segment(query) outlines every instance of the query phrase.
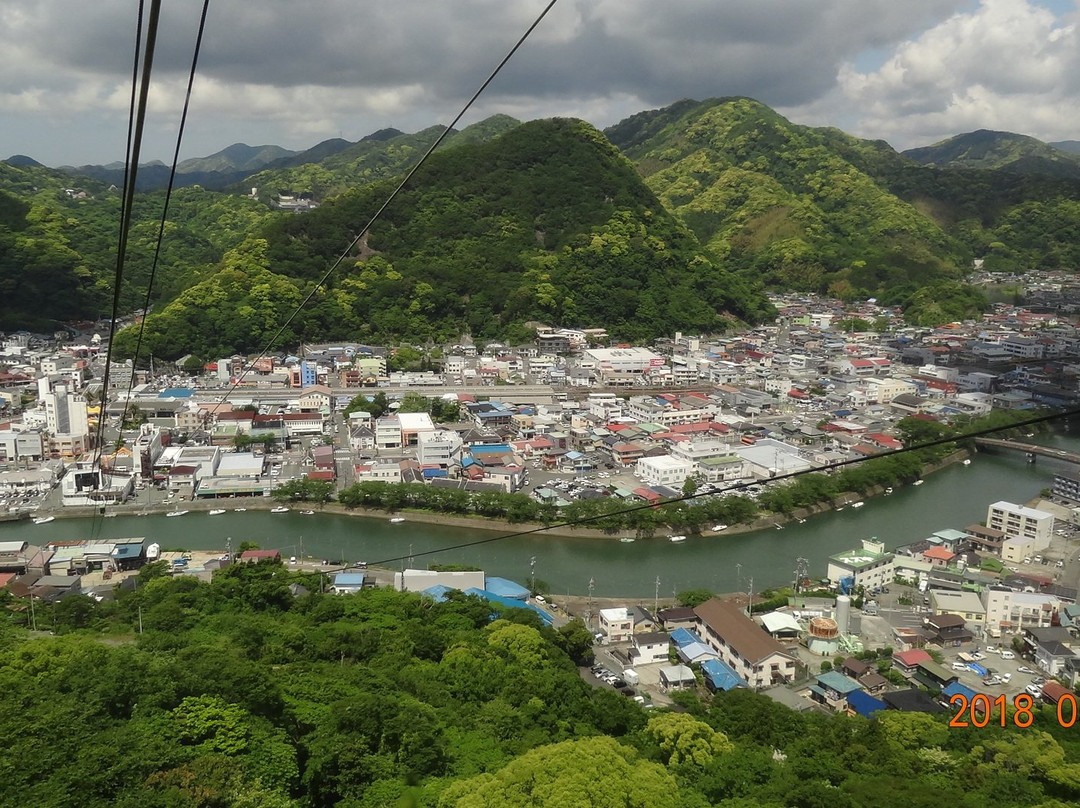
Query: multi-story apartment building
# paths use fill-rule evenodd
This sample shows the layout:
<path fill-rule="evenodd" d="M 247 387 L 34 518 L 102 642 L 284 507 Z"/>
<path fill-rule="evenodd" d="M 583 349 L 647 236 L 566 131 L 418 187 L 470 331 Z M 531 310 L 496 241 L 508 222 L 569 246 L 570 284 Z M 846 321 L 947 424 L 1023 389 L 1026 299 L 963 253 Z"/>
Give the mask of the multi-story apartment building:
<path fill-rule="evenodd" d="M 762 688 L 794 681 L 796 677 L 796 660 L 781 645 L 746 615 L 737 604 L 714 598 L 693 609 L 697 619 L 697 632 L 709 647 L 716 651 L 722 661 L 728 665 L 753 688 Z"/>
<path fill-rule="evenodd" d="M 987 526 L 1001 531 L 1006 535 L 1006 543 L 1010 537 L 1030 540 L 1035 550 L 1041 550 L 1049 546 L 1053 531 L 1054 516 L 1047 512 L 1004 501 L 996 501 L 989 506 L 986 522 Z"/>
<path fill-rule="evenodd" d="M 681 487 L 687 478 L 694 473 L 694 463 L 686 460 L 666 455 L 651 457 L 643 457 L 637 460 L 635 475 L 647 485 L 660 485 L 677 488 Z"/>
<path fill-rule="evenodd" d="M 846 581 L 845 588 L 852 591 L 861 586 L 869 591 L 887 584 L 893 579 L 894 555 L 885 551 L 883 542 L 872 539 L 862 540 L 862 547 L 842 552 L 829 557 L 827 576 L 832 586 L 839 586 Z"/>
<path fill-rule="evenodd" d="M 985 591 L 986 605 L 986 614 L 985 621 L 987 635 L 994 637 L 1016 633 L 1025 628 L 1036 627 L 1049 627 L 1062 606 L 1061 602 L 1056 596 L 1037 592 L 1017 592 L 1004 586 L 991 586 Z"/>

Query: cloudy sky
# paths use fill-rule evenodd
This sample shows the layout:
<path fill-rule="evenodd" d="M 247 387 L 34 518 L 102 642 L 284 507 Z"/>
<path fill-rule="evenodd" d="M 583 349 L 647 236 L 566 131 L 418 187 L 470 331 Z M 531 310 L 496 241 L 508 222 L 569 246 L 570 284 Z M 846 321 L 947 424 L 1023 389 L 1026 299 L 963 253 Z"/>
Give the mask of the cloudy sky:
<path fill-rule="evenodd" d="M 798 123 L 836 126 L 859 136 L 885 139 L 900 150 L 979 128 L 1007 130 L 1050 140 L 1080 139 L 1080 18 L 1076 0 L 560 0 L 462 123 L 502 112 L 524 120 L 557 115 L 581 117 L 603 128 L 631 114 L 686 98 L 744 95 L 757 98 Z M 547 0 L 215 0 L 211 5 L 181 158 L 205 156 L 235 142 L 303 149 L 331 136 L 354 140 L 386 126 L 411 131 L 450 120 L 546 4 Z M 123 158 L 138 0 L 0 0 L 0 158 L 24 153 L 48 165 L 106 163 Z M 202 0 L 166 0 L 159 32 L 143 159 L 171 160 Z"/>

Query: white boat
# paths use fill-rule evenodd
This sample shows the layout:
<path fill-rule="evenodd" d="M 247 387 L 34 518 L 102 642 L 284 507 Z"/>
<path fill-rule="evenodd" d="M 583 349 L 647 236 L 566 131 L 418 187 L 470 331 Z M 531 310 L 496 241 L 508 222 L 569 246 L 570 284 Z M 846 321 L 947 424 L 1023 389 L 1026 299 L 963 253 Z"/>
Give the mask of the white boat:
<path fill-rule="evenodd" d="M 844 506 L 841 506 L 834 509 L 836 510 L 834 511 L 839 512 L 844 510 Z"/>
<path fill-rule="evenodd" d="M 968 466 L 972 463 L 970 459 L 965 459 L 962 461 L 964 466 Z"/>
<path fill-rule="evenodd" d="M 863 506 L 865 502 L 861 501 L 858 501 L 852 504 L 852 508 L 859 508 Z"/>
<path fill-rule="evenodd" d="M 246 512 L 246 508 L 240 507 L 242 508 L 233 508 L 234 512 Z"/>
<path fill-rule="evenodd" d="M 892 494 L 894 489 L 892 487 L 888 487 L 884 490 L 885 495 L 890 495 Z"/>
<path fill-rule="evenodd" d="M 55 520 L 55 516 L 46 516 L 42 517 L 36 517 L 32 519 L 34 524 L 43 524 L 48 523 Z"/>
<path fill-rule="evenodd" d="M 184 515 L 188 513 L 188 510 L 175 510 L 166 514 L 167 517 L 176 517 Z"/>
<path fill-rule="evenodd" d="M 804 518 L 800 518 L 799 520 L 798 518 L 798 523 L 801 524 L 806 522 L 806 519 Z"/>
<path fill-rule="evenodd" d="M 271 509 L 270 513 L 274 513 L 276 514 L 281 513 L 285 513 L 290 511 L 290 509 L 284 506 L 279 506 Z"/>
<path fill-rule="evenodd" d="M 919 486 L 923 484 L 924 480 L 920 479 L 918 479 L 911 484 L 914 486 Z"/>
<path fill-rule="evenodd" d="M 725 530 L 729 527 L 727 524 L 719 524 L 715 525 L 711 528 L 712 532 L 721 532 Z"/>
<path fill-rule="evenodd" d="M 394 517 L 389 519 L 389 522 L 393 524 L 401 523 L 405 521 L 405 517 Z"/>
<path fill-rule="evenodd" d="M 314 510 L 308 509 L 304 510 L 303 509 L 300 513 L 303 515 L 314 515 Z"/>
<path fill-rule="evenodd" d="M 635 541 L 635 537 L 625 536 L 619 539 L 620 542 L 625 543 L 632 543 Z"/>
<path fill-rule="evenodd" d="M 212 509 L 207 513 L 212 516 L 217 515 L 223 514 L 227 511 L 224 509 Z"/>
<path fill-rule="evenodd" d="M 686 535 L 673 535 L 669 537 L 669 541 L 674 543 L 678 543 L 686 540 Z"/>

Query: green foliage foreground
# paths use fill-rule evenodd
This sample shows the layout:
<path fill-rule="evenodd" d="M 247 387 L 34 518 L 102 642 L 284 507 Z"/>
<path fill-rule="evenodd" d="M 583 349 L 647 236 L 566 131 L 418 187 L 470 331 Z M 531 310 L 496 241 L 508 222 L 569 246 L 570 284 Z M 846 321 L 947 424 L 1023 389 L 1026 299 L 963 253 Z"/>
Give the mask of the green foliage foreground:
<path fill-rule="evenodd" d="M 648 712 L 620 694 L 582 679 L 567 653 L 584 625 L 553 632 L 522 609 L 493 616 L 491 605 L 457 594 L 440 604 L 412 594 L 376 589 L 349 596 L 320 595 L 320 578 L 266 563 L 228 567 L 208 582 L 146 568 L 135 590 L 118 592 L 115 602 L 72 597 L 79 608 L 39 605 L 37 624 L 52 627 L 55 637 L 6 624 L 0 632 L 2 805 L 142 808 L 308 806 L 467 808 L 546 806 L 553 808 L 690 808 L 750 806 L 1047 806 L 1073 804 L 1080 796 L 1080 747 L 1075 732 L 1059 729 L 1055 717 L 1039 713 L 1030 729 L 948 729 L 945 718 L 888 713 L 877 720 L 798 713 L 745 690 L 717 696 L 709 705 L 692 695 L 681 699 L 685 713 Z"/>

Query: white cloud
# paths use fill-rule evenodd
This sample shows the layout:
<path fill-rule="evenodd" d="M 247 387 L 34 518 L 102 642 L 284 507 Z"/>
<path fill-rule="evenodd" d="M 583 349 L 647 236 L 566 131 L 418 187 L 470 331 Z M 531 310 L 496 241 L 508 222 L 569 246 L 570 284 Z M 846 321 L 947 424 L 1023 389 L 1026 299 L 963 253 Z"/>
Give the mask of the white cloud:
<path fill-rule="evenodd" d="M 1075 19 L 1060 19 L 1048 10 L 1025 0 L 983 0 L 976 9 L 952 16 L 899 47 L 877 71 L 860 73 L 849 63 L 838 74 L 839 91 L 833 103 L 851 103 L 862 112 L 855 127 L 858 134 L 883 136 L 899 148 L 927 144 L 959 133 L 981 128 L 1019 132 L 1052 141 L 1080 137 L 1080 104 L 1076 104 L 1080 83 L 1080 38 Z"/>

